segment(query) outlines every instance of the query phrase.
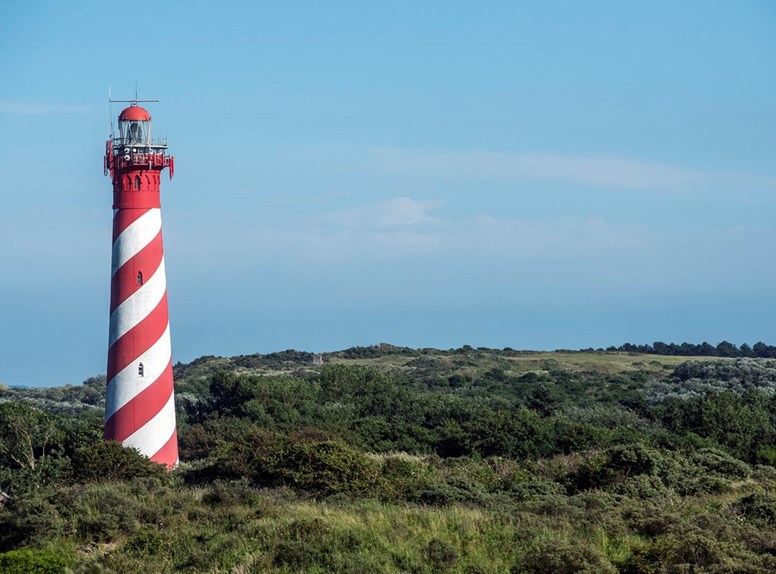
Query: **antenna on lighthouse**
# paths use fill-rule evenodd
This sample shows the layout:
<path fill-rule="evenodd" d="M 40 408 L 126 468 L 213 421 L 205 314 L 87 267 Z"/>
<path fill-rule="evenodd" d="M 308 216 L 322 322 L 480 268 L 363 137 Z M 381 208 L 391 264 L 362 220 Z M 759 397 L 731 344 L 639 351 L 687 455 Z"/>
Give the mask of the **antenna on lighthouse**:
<path fill-rule="evenodd" d="M 113 125 L 112 110 L 111 101 L 112 103 L 111 96 L 111 86 L 108 86 L 108 101 L 107 103 L 108 111 L 109 135 L 112 139 L 114 134 Z"/>
<path fill-rule="evenodd" d="M 156 103 L 160 101 L 161 100 L 155 99 L 138 99 L 126 100 L 112 99 L 109 101 L 116 103 L 116 102 L 123 103 L 133 103 L 131 104 L 140 103 L 146 103 L 151 102 Z"/>
<path fill-rule="evenodd" d="M 137 81 L 135 81 L 135 95 L 134 99 L 128 100 L 113 99 L 109 99 L 110 102 L 121 103 L 129 103 L 135 105 L 138 103 L 157 103 L 160 101 L 157 99 L 139 99 L 137 93 Z"/>

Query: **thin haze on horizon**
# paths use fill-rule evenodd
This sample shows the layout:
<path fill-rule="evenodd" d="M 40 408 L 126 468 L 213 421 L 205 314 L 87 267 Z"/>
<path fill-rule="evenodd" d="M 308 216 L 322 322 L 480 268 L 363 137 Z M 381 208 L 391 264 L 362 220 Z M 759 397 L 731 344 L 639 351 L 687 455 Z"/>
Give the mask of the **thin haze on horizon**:
<path fill-rule="evenodd" d="M 134 2 L 131 7 L 101 2 L 47 0 L 4 6 L 0 20 L 0 273 L 0 382 L 15 385 L 71 385 L 105 371 L 110 287 L 111 183 L 101 172 L 109 121 L 106 106 L 108 85 L 116 98 L 149 97 L 155 136 L 168 137 L 176 163 L 175 179 L 161 183 L 173 359 L 186 362 L 202 355 L 231 355 L 284 350 L 330 351 L 381 342 L 417 347 L 449 348 L 464 345 L 534 349 L 605 347 L 626 342 L 776 342 L 773 245 L 776 239 L 776 79 L 770 71 L 776 58 L 776 5 L 767 0 L 669 2 L 503 2 L 279 3 L 236 1 L 223 8 L 209 2 Z"/>

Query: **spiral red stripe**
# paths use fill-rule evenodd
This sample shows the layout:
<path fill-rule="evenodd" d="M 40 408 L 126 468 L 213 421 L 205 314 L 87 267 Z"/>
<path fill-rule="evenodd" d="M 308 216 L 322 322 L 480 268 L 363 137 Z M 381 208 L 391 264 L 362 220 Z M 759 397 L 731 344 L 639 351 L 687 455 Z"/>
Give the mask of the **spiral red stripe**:
<path fill-rule="evenodd" d="M 133 447 L 150 456 L 155 456 L 166 444 L 175 432 L 175 411 L 174 398 L 171 394 L 168 400 L 154 416 L 144 424 L 140 426 L 129 436 L 122 443 L 126 446 Z M 175 460 L 170 460 L 166 462 L 171 465 L 175 464 Z"/>
<path fill-rule="evenodd" d="M 153 383 L 116 411 L 105 424 L 105 435 L 113 440 L 124 441 L 138 429 L 146 424 L 154 418 L 170 398 L 173 391 L 172 387 L 168 384 L 172 377 L 172 362 L 170 361 L 161 376 L 156 379 Z"/>
<path fill-rule="evenodd" d="M 114 219 L 114 240 L 112 261 L 110 342 L 108 353 L 108 383 L 106 405 L 105 437 L 136 448 L 142 453 L 170 466 L 177 464 L 177 442 L 170 443 L 175 435 L 175 421 L 172 367 L 169 334 L 169 324 L 160 212 L 157 208 L 147 209 L 119 209 Z"/>
<path fill-rule="evenodd" d="M 146 213 L 149 209 L 118 209 L 114 215 L 113 228 L 113 234 L 112 241 L 115 242 L 118 236 L 132 223 Z"/>
<path fill-rule="evenodd" d="M 168 441 L 153 455 L 149 458 L 153 461 L 170 466 L 167 461 L 174 459 L 176 465 L 178 461 L 177 432 L 174 430 L 172 435 Z"/>
<path fill-rule="evenodd" d="M 111 278 L 111 298 L 110 311 L 112 312 L 123 302 L 140 288 L 157 270 L 163 259 L 163 246 L 161 230 L 155 238 L 131 259 L 121 266 Z"/>
<path fill-rule="evenodd" d="M 137 345 L 138 339 L 158 341 L 165 331 L 168 325 L 167 293 L 154 309 L 142 322 L 122 336 L 109 348 L 108 359 L 107 379 L 111 380 L 121 371 L 137 359 L 139 355 Z"/>

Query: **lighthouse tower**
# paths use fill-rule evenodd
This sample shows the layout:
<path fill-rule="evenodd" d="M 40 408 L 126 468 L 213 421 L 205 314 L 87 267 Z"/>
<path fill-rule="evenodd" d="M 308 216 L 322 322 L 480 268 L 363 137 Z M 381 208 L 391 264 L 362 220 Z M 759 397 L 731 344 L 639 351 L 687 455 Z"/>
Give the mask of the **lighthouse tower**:
<path fill-rule="evenodd" d="M 161 226 L 160 178 L 163 168 L 169 168 L 170 179 L 174 173 L 174 160 L 167 152 L 167 140 L 152 140 L 150 114 L 135 101 L 118 115 L 118 131 L 106 142 L 105 173 L 111 175 L 113 186 L 113 229 L 110 316 L 106 406 L 104 437 L 135 448 L 152 460 L 172 468 L 178 463 L 178 454 L 166 283 Z"/>

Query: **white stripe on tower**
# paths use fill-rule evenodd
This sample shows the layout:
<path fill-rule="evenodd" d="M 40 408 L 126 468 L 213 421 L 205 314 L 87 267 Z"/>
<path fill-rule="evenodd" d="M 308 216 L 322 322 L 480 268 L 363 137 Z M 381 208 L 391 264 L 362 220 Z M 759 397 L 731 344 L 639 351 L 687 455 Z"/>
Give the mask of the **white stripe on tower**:
<path fill-rule="evenodd" d="M 112 277 L 108 372 L 105 424 L 105 437 L 135 448 L 155 461 L 172 466 L 177 463 L 177 455 L 170 337 L 161 233 L 161 214 L 159 208 L 146 209 L 117 209 L 114 218 L 114 240 L 112 252 Z"/>
<path fill-rule="evenodd" d="M 114 243 L 112 257 L 112 275 L 115 275 L 118 269 L 133 257 L 155 237 L 161 230 L 161 209 L 150 209 L 130 224 L 119 236 Z"/>
<path fill-rule="evenodd" d="M 110 321 L 109 346 L 111 346 L 120 338 L 146 318 L 151 310 L 155 309 L 166 293 L 166 279 L 163 259 L 156 271 L 149 279 L 143 278 L 143 283 L 141 287 L 121 303 L 111 313 Z M 137 283 L 137 275 L 131 279 Z"/>
<path fill-rule="evenodd" d="M 114 412 L 130 402 L 134 398 L 156 381 L 164 372 L 171 359 L 171 351 L 169 327 L 168 325 L 162 336 L 146 351 L 138 356 L 136 360 L 129 364 L 113 376 L 107 385 L 107 395 L 106 399 L 113 407 Z M 141 362 L 144 366 L 144 377 L 138 377 L 136 365 Z M 106 420 L 110 418 L 106 416 Z"/>
<path fill-rule="evenodd" d="M 168 400 L 156 416 L 124 441 L 124 445 L 134 447 L 142 451 L 143 447 L 157 452 L 164 446 L 175 431 L 175 412 L 174 397 L 171 395 Z"/>

